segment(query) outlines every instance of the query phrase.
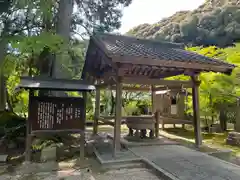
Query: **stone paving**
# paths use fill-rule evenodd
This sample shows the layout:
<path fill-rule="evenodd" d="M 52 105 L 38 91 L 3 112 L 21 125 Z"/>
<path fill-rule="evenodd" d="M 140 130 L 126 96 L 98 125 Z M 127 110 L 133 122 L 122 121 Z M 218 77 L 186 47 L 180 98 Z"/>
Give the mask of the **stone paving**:
<path fill-rule="evenodd" d="M 198 152 L 182 146 L 176 145 L 169 145 L 165 146 L 152 146 L 136 147 L 130 148 L 135 154 L 152 162 L 157 166 L 173 175 L 178 179 L 183 180 L 240 180 L 240 167 L 236 165 L 226 162 L 203 153 Z"/>
<path fill-rule="evenodd" d="M 129 149 L 125 149 L 118 154 L 116 159 L 125 160 L 135 158 L 147 160 L 156 166 L 174 176 L 178 180 L 240 180 L 240 166 L 229 163 L 203 153 L 178 145 L 154 145 L 150 146 L 139 146 L 129 147 Z M 103 171 L 99 169 L 99 164 L 94 161 L 94 163 L 90 163 L 89 169 L 77 169 L 75 161 L 71 162 L 71 168 L 68 161 L 64 166 L 69 167 L 63 170 L 59 170 L 61 166 L 56 166 L 52 163 L 40 164 L 25 164 L 16 169 L 15 172 L 0 175 L 0 180 L 164 180 L 157 176 L 150 170 L 144 167 L 135 167 L 128 168 L 125 166 L 121 168 L 115 169 L 111 165 L 111 169 Z M 111 140 L 106 142 L 107 137 L 100 137 L 100 147 L 96 143 L 96 148 L 99 152 L 103 160 L 107 161 L 112 160 Z"/>

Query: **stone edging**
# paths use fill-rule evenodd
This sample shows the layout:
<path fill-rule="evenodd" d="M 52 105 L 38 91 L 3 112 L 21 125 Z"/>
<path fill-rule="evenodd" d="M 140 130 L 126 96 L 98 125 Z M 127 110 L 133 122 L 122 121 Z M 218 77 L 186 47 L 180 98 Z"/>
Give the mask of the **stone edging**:
<path fill-rule="evenodd" d="M 125 147 L 127 148 L 131 146 L 131 147 L 148 146 L 164 145 L 180 145 L 180 143 L 176 142 L 173 141 L 173 143 L 165 144 L 164 144 L 160 142 L 155 141 L 157 142 L 132 142 L 134 143 L 129 142 L 123 138 L 121 136 L 120 141 L 120 143 Z M 108 138 L 113 140 L 113 138 L 112 134 L 109 134 L 108 132 L 107 136 Z M 138 144 L 135 144 L 136 143 Z"/>
<path fill-rule="evenodd" d="M 142 161 L 143 163 L 155 171 L 158 175 L 164 179 L 169 180 L 181 180 L 170 173 L 159 167 L 152 162 L 148 160 L 145 158 L 143 158 Z"/>
<path fill-rule="evenodd" d="M 168 172 L 159 167 L 145 158 L 137 156 L 140 158 L 134 158 L 123 160 L 112 160 L 106 161 L 101 158 L 99 153 L 98 152 L 95 147 L 93 147 L 95 155 L 96 155 L 97 159 L 100 163 L 100 164 L 105 165 L 109 165 L 121 163 L 129 163 L 140 162 L 148 168 L 155 171 L 156 174 L 161 177 L 167 180 L 181 180 L 179 179 Z M 128 150 L 131 151 L 134 155 L 138 156 L 136 154 L 129 149 Z"/>
<path fill-rule="evenodd" d="M 112 163 L 116 164 L 119 163 L 134 162 L 139 162 L 143 159 L 139 158 L 132 158 L 121 160 L 107 160 L 107 161 L 102 159 L 100 155 L 94 146 L 93 149 L 98 161 L 102 164 L 108 165 L 109 164 L 114 164 Z"/>

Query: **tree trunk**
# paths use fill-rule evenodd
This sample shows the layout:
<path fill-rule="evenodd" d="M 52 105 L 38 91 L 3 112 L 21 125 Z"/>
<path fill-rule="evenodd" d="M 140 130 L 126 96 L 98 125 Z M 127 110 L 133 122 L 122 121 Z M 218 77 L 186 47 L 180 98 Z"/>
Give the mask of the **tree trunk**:
<path fill-rule="evenodd" d="M 222 131 L 226 131 L 227 129 L 227 119 L 225 111 L 222 109 L 220 112 L 219 118 L 220 120 L 220 126 Z"/>
<path fill-rule="evenodd" d="M 5 111 L 6 109 L 6 103 L 7 99 L 6 96 L 6 91 L 7 93 L 5 79 L 3 69 L 4 71 L 4 67 L 3 67 L 6 54 L 7 41 L 6 40 L 4 37 L 7 31 L 8 27 L 5 27 L 9 25 L 7 23 L 3 24 L 5 25 L 3 31 L 2 35 L 2 39 L 0 41 L 0 111 Z"/>
<path fill-rule="evenodd" d="M 212 97 L 211 93 L 209 94 L 209 98 L 211 109 L 211 124 L 214 124 L 214 115 L 213 106 Z"/>
<path fill-rule="evenodd" d="M 63 39 L 65 43 L 69 43 L 70 39 L 71 25 L 73 9 L 73 0 L 60 0 L 58 9 L 57 18 L 56 30 L 57 34 L 61 36 Z M 68 75 L 69 74 L 66 68 L 66 67 L 68 64 L 67 59 L 69 59 L 68 54 L 68 48 L 62 50 L 61 54 L 57 54 L 55 57 L 53 65 L 53 72 L 52 77 L 57 78 L 64 79 L 69 78 Z M 63 92 L 57 91 L 59 92 L 53 92 L 51 93 L 55 96 L 67 96 L 67 94 Z"/>
<path fill-rule="evenodd" d="M 7 100 L 6 93 L 6 89 L 5 78 L 3 74 L 4 73 L 0 73 L 0 112 L 2 112 L 6 110 L 6 104 Z"/>
<path fill-rule="evenodd" d="M 54 55 L 52 54 L 50 49 L 48 47 L 44 47 L 38 58 L 36 66 L 40 73 L 40 76 L 45 77 L 51 77 L 52 73 L 52 68 L 54 59 Z M 48 17 L 43 14 L 42 16 L 44 29 L 43 31 L 48 32 L 49 32 L 52 30 L 53 30 L 52 24 L 52 20 Z M 51 93 L 47 90 L 40 90 L 39 92 L 39 96 L 47 96 Z M 33 75 L 31 69 L 33 66 L 33 59 L 31 59 L 31 61 L 29 64 L 30 69 L 29 74 L 29 76 L 31 76 Z"/>
<path fill-rule="evenodd" d="M 53 64 L 52 66 L 54 59 L 54 55 L 50 53 L 50 52 L 49 48 L 44 48 L 40 55 L 38 59 L 38 62 L 37 67 L 39 71 L 41 76 L 44 77 L 51 77 L 52 73 L 52 68 Z M 40 90 L 39 92 L 39 96 L 47 96 L 51 93 L 47 90 Z M 29 73 L 29 77 L 30 76 L 33 74 Z M 30 65 L 31 67 L 31 64 Z"/>
<path fill-rule="evenodd" d="M 7 106 L 7 110 L 11 112 L 15 112 L 13 110 L 12 104 L 9 93 L 7 91 L 7 87 L 6 90 L 6 98 Z"/>
<path fill-rule="evenodd" d="M 57 29 L 56 30 L 57 34 L 61 36 L 65 42 L 65 43 L 69 43 L 70 39 L 71 25 L 73 9 L 73 0 L 60 0 L 59 2 L 59 6 L 57 16 L 57 26 L 56 24 Z M 67 74 L 66 69 L 65 70 L 63 64 L 67 64 L 63 61 L 65 60 L 66 62 L 66 57 L 63 56 L 66 55 L 67 55 L 68 49 L 66 49 L 66 51 L 61 54 L 57 55 L 55 61 L 54 60 L 53 76 L 57 78 L 66 78 Z"/>
<path fill-rule="evenodd" d="M 110 114 L 113 115 L 114 114 L 115 104 L 115 96 L 114 98 L 113 94 L 111 90 L 111 109 Z"/>

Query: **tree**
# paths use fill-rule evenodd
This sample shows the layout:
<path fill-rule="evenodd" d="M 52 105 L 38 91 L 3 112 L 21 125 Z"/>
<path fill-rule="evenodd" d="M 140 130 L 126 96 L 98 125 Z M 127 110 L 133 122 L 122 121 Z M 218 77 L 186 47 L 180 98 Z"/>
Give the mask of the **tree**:
<path fill-rule="evenodd" d="M 201 115 L 207 117 L 214 117 L 219 120 L 222 130 L 225 131 L 227 127 L 227 122 L 234 122 L 236 117 L 236 108 L 237 98 L 240 94 L 240 87 L 238 74 L 240 69 L 236 68 L 233 72 L 231 76 L 221 74 L 213 73 L 205 73 L 201 74 L 200 78 L 201 82 L 200 89 L 200 97 Z M 239 66 L 240 53 L 239 44 L 236 44 L 236 46 L 223 49 L 215 48 L 217 47 L 197 48 L 190 48 L 187 50 L 191 50 L 209 57 L 221 59 L 226 61 L 230 63 L 234 63 Z M 212 122 L 213 118 L 211 118 Z"/>
<path fill-rule="evenodd" d="M 213 1 L 207 1 L 200 7 L 193 11 L 180 11 L 169 17 L 165 18 L 154 24 L 143 24 L 136 27 L 129 31 L 128 34 L 134 35 L 139 37 L 150 38 L 154 38 L 158 40 L 166 40 L 168 41 L 185 43 L 186 45 L 190 44 L 192 46 L 211 46 L 226 47 L 235 43 L 239 41 L 240 33 L 240 13 L 239 9 L 240 5 L 237 0 L 228 0 L 224 1 L 218 0 Z"/>
<path fill-rule="evenodd" d="M 112 0 L 108 1 L 104 0 L 82 0 L 78 1 L 68 0 L 38 0 L 34 1 L 24 0 L 15 0 L 11 1 L 0 1 L 0 76 L 0 110 L 5 110 L 6 101 L 12 104 L 12 108 L 17 115 L 24 116 L 23 120 L 27 117 L 28 93 L 24 91 L 15 91 L 15 87 L 19 82 L 19 77 L 23 75 L 38 76 L 38 75 L 47 76 L 53 76 L 59 78 L 80 78 L 81 71 L 84 61 L 84 51 L 87 45 L 87 41 L 83 40 L 96 31 L 111 31 L 120 26 L 121 6 L 127 6 L 132 1 L 128 0 Z M 8 121 L 3 121 L 3 115 L 8 114 L 13 114 L 15 113 L 4 112 L 0 114 L 1 119 L 0 128 L 11 122 L 12 118 L 7 118 Z M 87 105 L 88 117 L 93 113 L 88 110 L 92 108 L 91 97 L 88 95 Z M 19 125 L 14 119 L 14 126 Z M 19 136 L 19 133 L 10 133 Z M 47 92 L 40 92 L 41 95 Z M 76 93 L 74 95 L 78 96 L 80 94 Z M 25 124 L 25 120 L 20 122 Z M 24 127 L 21 131 L 25 132 Z M 5 95 L 10 94 L 10 97 Z M 11 141 L 13 140 L 11 135 Z"/>
<path fill-rule="evenodd" d="M 0 65 L 1 69 L 12 69 L 3 75 L 7 81 L 8 93 L 17 84 L 19 76 L 28 74 L 31 67 L 33 75 L 41 75 L 58 77 L 63 74 L 55 70 L 59 69 L 63 69 L 64 77 L 80 78 L 81 71 L 84 61 L 84 50 L 87 46 L 87 41 L 84 40 L 95 31 L 111 31 L 119 27 L 122 7 L 128 6 L 132 0 L 113 0 L 107 1 L 103 0 L 99 1 L 95 0 L 88 1 L 84 0 L 67 1 L 61 0 L 57 1 L 49 0 L 41 0 L 33 1 L 18 0 L 14 1 L 0 1 L 0 29 L 1 35 L 0 52 L 7 50 L 6 58 L 0 56 Z M 12 102 L 19 102 L 24 96 L 18 99 L 12 93 Z M 0 107 L 5 107 L 6 98 L 1 98 Z M 0 94 L 6 94 L 5 88 L 2 83 Z M 16 72 L 11 70 L 17 68 Z M 1 56 L 6 53 L 0 53 Z"/>

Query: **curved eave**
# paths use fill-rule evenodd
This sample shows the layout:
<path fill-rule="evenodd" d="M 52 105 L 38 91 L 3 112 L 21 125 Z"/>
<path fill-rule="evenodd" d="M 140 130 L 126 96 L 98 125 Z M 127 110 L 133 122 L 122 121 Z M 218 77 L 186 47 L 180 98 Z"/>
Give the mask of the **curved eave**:
<path fill-rule="evenodd" d="M 121 55 L 113 54 L 109 54 L 109 56 L 112 60 L 114 63 L 125 64 L 143 65 L 146 66 L 155 66 L 169 68 L 174 68 L 178 69 L 179 68 L 193 71 L 204 72 L 217 72 L 227 74 L 231 74 L 232 70 L 236 67 L 235 65 L 226 63 L 222 64 L 215 64 L 203 63 L 195 62 L 190 60 L 186 61 L 175 60 L 159 59 L 154 59 L 149 57 L 145 57 L 139 56 L 141 57 Z"/>

